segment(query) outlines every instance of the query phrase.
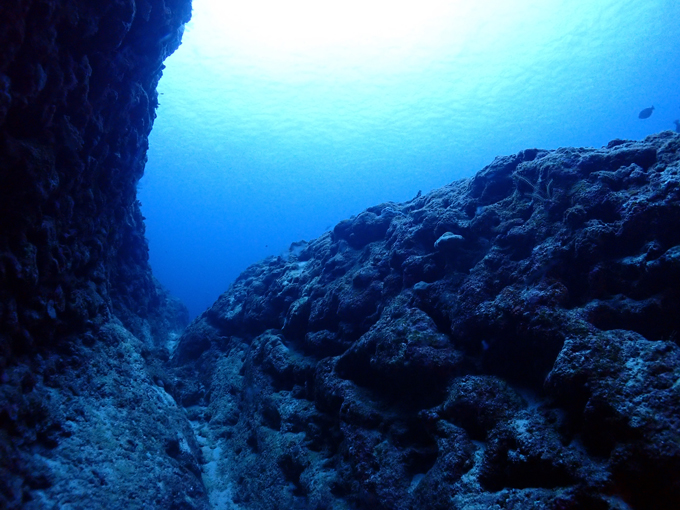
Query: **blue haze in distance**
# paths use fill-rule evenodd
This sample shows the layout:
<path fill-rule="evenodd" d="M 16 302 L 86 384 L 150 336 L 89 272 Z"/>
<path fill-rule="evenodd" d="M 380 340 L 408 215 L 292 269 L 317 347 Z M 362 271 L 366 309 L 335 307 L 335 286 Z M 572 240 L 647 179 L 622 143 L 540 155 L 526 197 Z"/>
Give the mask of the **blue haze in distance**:
<path fill-rule="evenodd" d="M 496 157 L 532 147 L 551 149 L 563 146 L 601 146 L 615 138 L 637 139 L 671 128 L 680 116 L 680 2 L 676 0 L 427 0 L 412 1 L 356 0 L 314 2 L 309 0 L 271 1 L 194 0 L 193 20 L 186 27 L 182 47 L 168 59 L 159 87 L 161 104 L 151 137 L 145 176 L 140 183 L 139 195 L 146 220 L 152 269 L 160 281 L 187 304 L 193 317 L 209 307 L 243 269 L 266 256 L 281 254 L 293 241 L 309 240 L 369 206 L 388 201 L 403 201 L 479 171 Z M 650 119 L 638 119 L 640 109 L 656 107 Z"/>

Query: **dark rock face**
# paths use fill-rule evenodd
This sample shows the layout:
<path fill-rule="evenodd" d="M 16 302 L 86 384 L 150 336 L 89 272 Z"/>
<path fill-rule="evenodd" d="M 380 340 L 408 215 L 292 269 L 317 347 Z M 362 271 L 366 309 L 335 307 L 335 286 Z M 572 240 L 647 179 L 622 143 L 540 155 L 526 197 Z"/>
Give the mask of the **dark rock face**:
<path fill-rule="evenodd" d="M 360 509 L 473 508 L 678 508 L 680 504 L 680 251 L 680 136 L 667 131 L 641 142 L 613 141 L 604 149 L 529 150 L 497 160 L 476 175 L 405 203 L 376 205 L 284 258 L 269 259 L 248 269 L 220 299 L 185 331 L 175 351 L 171 394 L 189 411 L 203 451 L 204 479 L 210 499 L 227 497 L 247 509 L 308 508 Z"/>
<path fill-rule="evenodd" d="M 16 357 L 54 343 L 66 334 L 101 325 L 114 313 L 124 318 L 131 314 L 145 318 L 158 311 L 161 302 L 149 269 L 143 221 L 136 197 L 136 184 L 142 174 L 157 101 L 156 87 L 164 58 L 179 46 L 181 28 L 190 16 L 190 0 L 116 0 L 97 2 L 82 0 L 16 0 L 0 5 L 0 214 L 0 366 Z"/>
<path fill-rule="evenodd" d="M 191 13 L 190 0 L 3 0 L 0 4 L 0 508 L 206 508 L 207 500 L 200 476 L 197 446 L 188 420 L 163 388 L 167 379 L 162 368 L 174 339 L 189 321 L 186 308 L 162 289 L 151 275 L 136 187 L 142 174 L 157 101 L 156 86 L 166 57 L 178 47 L 183 27 Z"/>

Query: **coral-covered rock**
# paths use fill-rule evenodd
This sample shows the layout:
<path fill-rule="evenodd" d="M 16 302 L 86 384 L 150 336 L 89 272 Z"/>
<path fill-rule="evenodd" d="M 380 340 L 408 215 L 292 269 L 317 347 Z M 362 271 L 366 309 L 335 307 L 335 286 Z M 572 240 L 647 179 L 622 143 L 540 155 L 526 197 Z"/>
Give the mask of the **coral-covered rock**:
<path fill-rule="evenodd" d="M 529 150 L 498 159 L 471 179 L 460 181 L 403 204 L 384 204 L 370 209 L 284 257 L 272 258 L 248 269 L 212 307 L 190 325 L 181 338 L 172 361 L 176 380 L 200 382 L 172 390 L 177 400 L 191 399 L 191 408 L 221 474 L 206 478 L 213 491 L 231 490 L 235 501 L 251 509 L 300 508 L 368 509 L 463 508 L 676 508 L 680 503 L 680 415 L 678 331 L 680 327 L 680 137 L 667 131 L 641 142 L 614 141 L 602 149 Z"/>
<path fill-rule="evenodd" d="M 133 330 L 134 315 L 153 322 L 163 305 L 149 268 L 143 220 L 136 197 L 136 185 L 144 170 L 148 140 L 158 103 L 156 89 L 164 59 L 178 47 L 183 27 L 191 13 L 190 0 L 115 0 L 97 3 L 85 0 L 22 0 L 2 3 L 0 7 L 0 211 L 0 357 L 0 366 L 5 366 L 12 358 L 49 346 L 65 335 L 99 326 L 115 313 Z"/>
<path fill-rule="evenodd" d="M 218 301 L 180 335 L 187 313 L 151 276 L 136 185 L 143 172 L 163 61 L 177 46 L 190 12 L 189 0 L 22 0 L 0 3 L 0 504 L 2 508 L 225 508 L 234 505 L 252 510 L 289 508 L 399 510 L 427 508 L 670 509 L 680 508 L 680 291 L 680 136 L 664 132 L 640 142 L 615 140 L 602 149 L 529 150 L 499 158 L 476 175 L 402 204 L 381 204 L 343 222 L 317 240 L 293 244 L 287 257 L 270 258 L 247 269 Z"/>
<path fill-rule="evenodd" d="M 173 384 L 163 368 L 169 350 L 188 321 L 188 310 L 155 281 L 150 270 L 142 216 L 135 189 L 142 174 L 157 101 L 156 87 L 165 58 L 176 49 L 191 12 L 190 0 L 13 0 L 0 2 L 0 507 L 11 509 L 72 508 L 208 508 L 199 466 L 200 451 L 186 416 L 166 391 Z"/>

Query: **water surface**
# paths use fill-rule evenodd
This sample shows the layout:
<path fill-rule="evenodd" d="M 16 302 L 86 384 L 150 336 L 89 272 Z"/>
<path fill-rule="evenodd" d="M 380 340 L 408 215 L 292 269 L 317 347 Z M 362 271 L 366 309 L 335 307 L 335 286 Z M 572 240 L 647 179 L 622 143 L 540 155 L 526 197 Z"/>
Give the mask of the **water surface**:
<path fill-rule="evenodd" d="M 383 201 L 402 201 L 478 171 L 496 157 L 532 147 L 601 146 L 614 138 L 640 139 L 649 134 L 674 127 L 680 113 L 680 3 L 676 0 L 545 0 L 388 2 L 375 0 L 328 2 L 254 0 L 249 2 L 194 0 L 194 17 L 185 30 L 183 45 L 168 60 L 159 88 L 161 104 L 150 140 L 149 160 L 139 193 L 147 223 L 151 262 L 155 275 L 196 314 L 207 308 L 250 263 L 285 251 L 292 241 L 315 238 L 341 220 Z M 638 119 L 640 109 L 656 107 L 650 119 Z"/>

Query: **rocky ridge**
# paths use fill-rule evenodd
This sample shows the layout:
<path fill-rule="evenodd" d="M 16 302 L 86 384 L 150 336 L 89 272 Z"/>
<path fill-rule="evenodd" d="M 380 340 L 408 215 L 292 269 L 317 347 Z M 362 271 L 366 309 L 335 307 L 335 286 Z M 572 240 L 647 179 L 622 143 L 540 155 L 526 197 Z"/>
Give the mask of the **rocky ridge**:
<path fill-rule="evenodd" d="M 228 500 L 247 509 L 306 508 L 365 509 L 534 508 L 676 508 L 680 500 L 680 256 L 680 136 L 666 131 L 640 142 L 615 140 L 603 149 L 528 150 L 496 160 L 478 174 L 402 204 L 388 203 L 372 207 L 310 243 L 295 243 L 287 257 L 271 258 L 249 268 L 182 336 L 173 357 L 170 391 L 187 412 L 201 438 L 206 488 L 213 502 Z"/>
<path fill-rule="evenodd" d="M 318 509 L 497 508 L 676 508 L 680 500 L 678 304 L 680 239 L 678 136 L 665 132 L 641 142 L 614 141 L 602 149 L 531 150 L 499 159 L 476 175 L 404 204 L 383 204 L 369 209 L 313 242 L 295 244 L 287 256 L 251 266 L 219 300 L 180 336 L 187 322 L 186 309 L 152 278 L 136 188 L 144 167 L 164 58 L 177 48 L 190 11 L 190 0 L 18 0 L 0 5 L 0 508 Z"/>

